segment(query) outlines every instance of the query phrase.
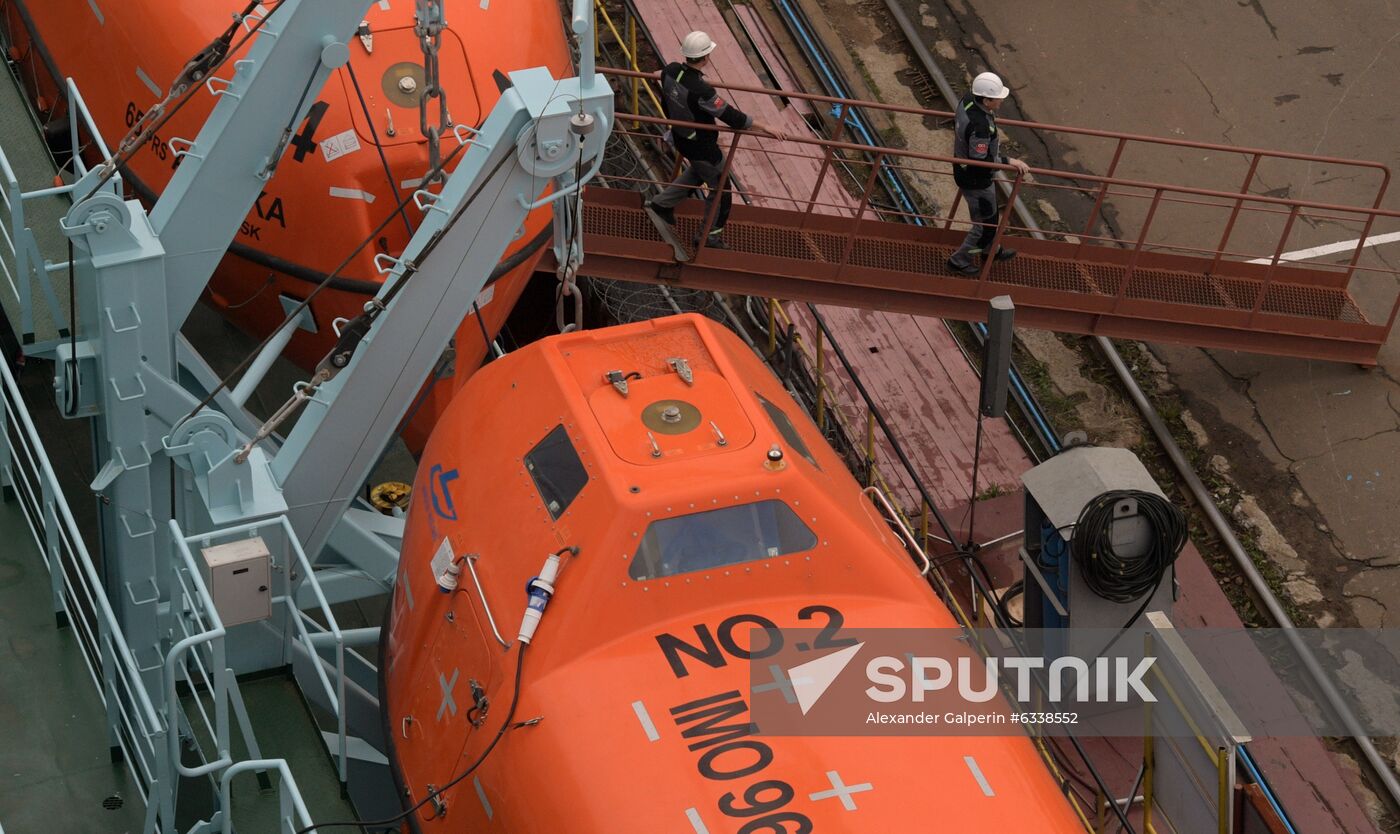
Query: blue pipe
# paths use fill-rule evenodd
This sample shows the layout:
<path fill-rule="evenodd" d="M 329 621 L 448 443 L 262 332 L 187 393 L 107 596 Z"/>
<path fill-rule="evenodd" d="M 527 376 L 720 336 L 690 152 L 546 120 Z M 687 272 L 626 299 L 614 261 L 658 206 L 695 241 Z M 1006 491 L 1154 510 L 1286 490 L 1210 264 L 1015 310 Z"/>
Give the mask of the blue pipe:
<path fill-rule="evenodd" d="M 814 64 L 831 95 L 840 98 L 851 98 L 850 92 L 842 81 L 839 75 L 822 56 L 823 48 L 812 35 L 787 0 L 777 0 L 777 5 L 786 23 L 800 41 Z M 866 119 L 857 108 L 846 108 L 846 113 L 834 113 L 839 118 L 850 117 L 852 131 L 862 143 L 871 146 L 881 145 Z M 885 170 L 883 179 L 892 192 L 901 210 L 911 215 L 917 215 L 917 209 L 896 172 Z"/>
<path fill-rule="evenodd" d="M 1256 766 L 1243 743 L 1236 748 L 1241 760 L 1245 765 L 1255 783 L 1259 785 L 1269 803 L 1290 834 L 1297 834 L 1297 831 L 1284 811 L 1281 805 L 1276 798 L 1271 787 Z"/>

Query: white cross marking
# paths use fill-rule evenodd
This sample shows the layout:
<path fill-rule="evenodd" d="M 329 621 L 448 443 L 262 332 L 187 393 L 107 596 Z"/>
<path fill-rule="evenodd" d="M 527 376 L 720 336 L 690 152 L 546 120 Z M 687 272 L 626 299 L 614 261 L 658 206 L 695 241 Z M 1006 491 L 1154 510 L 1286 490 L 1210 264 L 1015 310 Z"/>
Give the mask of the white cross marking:
<path fill-rule="evenodd" d="M 993 790 L 979 766 L 972 756 L 963 756 L 964 760 L 985 796 L 991 797 L 995 795 Z"/>
<path fill-rule="evenodd" d="M 827 771 L 826 775 L 833 786 L 832 790 L 810 793 L 808 798 L 815 801 L 830 798 L 839 798 L 847 811 L 857 811 L 857 805 L 851 797 L 855 793 L 873 790 L 873 785 L 867 782 L 848 786 L 843 783 L 837 771 Z"/>
<path fill-rule="evenodd" d="M 450 681 L 444 675 L 439 673 L 439 681 L 443 694 L 443 698 L 436 716 L 437 720 L 441 721 L 445 712 L 449 709 L 454 717 L 457 713 L 457 707 L 452 692 L 460 673 L 460 669 L 455 669 Z"/>
<path fill-rule="evenodd" d="M 780 690 L 787 704 L 797 703 L 797 698 L 794 689 L 794 685 L 801 684 L 810 684 L 814 681 L 809 678 L 790 679 L 781 667 L 776 664 L 769 664 L 769 670 L 774 682 L 752 686 L 752 693 L 756 694 L 765 691 Z"/>

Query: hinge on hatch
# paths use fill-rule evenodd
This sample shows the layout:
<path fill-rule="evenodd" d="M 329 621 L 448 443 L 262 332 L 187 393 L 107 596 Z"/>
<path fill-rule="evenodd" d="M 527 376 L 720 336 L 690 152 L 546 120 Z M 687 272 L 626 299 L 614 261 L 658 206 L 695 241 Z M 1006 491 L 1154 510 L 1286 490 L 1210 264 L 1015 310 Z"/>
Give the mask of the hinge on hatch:
<path fill-rule="evenodd" d="M 628 389 L 627 376 L 620 370 L 610 370 L 605 375 L 605 380 L 608 382 L 624 397 L 628 397 Z"/>
<path fill-rule="evenodd" d="M 677 373 L 686 384 L 690 385 L 694 385 L 693 372 L 688 362 L 685 358 L 679 357 L 671 357 L 666 360 L 668 365 Z"/>

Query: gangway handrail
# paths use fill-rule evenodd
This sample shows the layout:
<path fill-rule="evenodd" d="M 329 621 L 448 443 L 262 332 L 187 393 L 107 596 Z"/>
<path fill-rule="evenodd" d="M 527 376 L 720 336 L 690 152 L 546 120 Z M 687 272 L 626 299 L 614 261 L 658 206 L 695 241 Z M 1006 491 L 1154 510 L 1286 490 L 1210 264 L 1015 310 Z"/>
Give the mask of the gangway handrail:
<path fill-rule="evenodd" d="M 1227 191 L 1191 186 L 1112 177 L 1087 173 L 1032 167 L 1029 173 L 1064 179 L 1071 179 L 1151 190 L 1156 190 L 1233 200 L 1244 199 L 1265 204 L 1370 215 L 1378 217 L 1400 218 L 1400 210 L 1358 206 Z M 880 147 L 815 137 L 789 136 L 786 141 L 825 149 L 867 153 L 990 169 L 1014 175 L 1018 171 L 1013 166 L 898 148 Z M 766 137 L 753 131 L 732 128 L 722 123 L 708 124 L 630 113 L 618 112 L 617 121 L 637 121 L 655 126 L 692 128 L 758 138 Z M 812 202 L 794 197 L 781 198 L 796 203 Z"/>
<path fill-rule="evenodd" d="M 1377 171 L 1382 175 L 1382 184 L 1376 199 L 1377 207 L 1387 190 L 1391 179 L 1391 170 L 1387 165 L 1374 161 L 1206 142 L 1048 123 L 999 117 L 998 124 L 1047 131 L 1219 152 L 1367 168 Z M 943 120 L 951 119 L 956 115 L 949 111 L 905 106 L 874 101 L 841 98 L 825 95 L 711 81 L 711 85 L 718 89 L 757 94 L 774 97 L 795 98 L 815 102 L 931 117 Z M 661 74 L 614 67 L 598 67 L 597 72 L 606 75 L 643 78 L 658 81 Z M 710 130 L 719 125 L 703 125 Z M 871 150 L 867 145 L 861 148 Z"/>

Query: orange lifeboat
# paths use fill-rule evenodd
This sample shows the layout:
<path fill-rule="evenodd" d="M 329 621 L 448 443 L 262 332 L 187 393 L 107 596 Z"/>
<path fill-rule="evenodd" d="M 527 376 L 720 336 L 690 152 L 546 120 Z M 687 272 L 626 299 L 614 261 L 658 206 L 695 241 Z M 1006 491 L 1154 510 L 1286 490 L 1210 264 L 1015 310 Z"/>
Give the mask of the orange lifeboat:
<path fill-rule="evenodd" d="M 644 832 L 777 834 L 932 830 L 987 831 L 1083 832 L 1083 827 L 1026 737 L 756 737 L 721 762 L 723 743 L 748 733 L 745 624 L 770 623 L 782 628 L 955 627 L 955 622 L 837 456 L 768 369 L 730 331 L 694 315 L 551 337 L 484 367 L 452 402 L 422 456 L 383 644 L 383 705 L 398 788 L 415 832 Z M 562 560 L 554 597 L 524 656 L 515 631 L 527 612 L 527 585 L 540 578 L 546 553 Z M 439 592 L 444 572 L 456 577 L 455 591 Z"/>
<path fill-rule="evenodd" d="M 419 188 L 429 163 L 419 117 L 423 54 L 414 29 L 413 0 L 361 0 L 367 9 L 359 37 L 350 38 L 351 64 L 331 75 L 274 177 L 246 219 L 210 285 L 206 300 L 249 334 L 262 337 L 285 318 L 287 300 L 301 300 L 413 190 Z M 3 12 L 10 58 L 20 70 L 41 121 L 57 125 L 64 105 L 61 78 L 74 78 L 104 136 L 112 146 L 157 101 L 188 60 L 228 27 L 231 14 L 245 10 L 247 0 L 6 0 Z M 452 123 L 477 128 L 500 97 L 491 73 L 544 65 L 561 78 L 573 71 L 558 8 L 552 0 L 515 0 L 499 3 L 448 3 L 438 61 Z M 433 386 L 404 435 L 411 448 L 419 448 L 451 394 L 482 362 L 495 338 L 549 242 L 549 211 L 532 213 L 477 303 L 480 311 L 462 322 L 455 341 L 454 373 Z M 285 353 L 303 367 L 313 368 L 334 343 L 332 320 L 357 315 L 381 282 L 372 258 L 402 252 L 420 215 L 410 203 L 400 222 L 392 223 L 311 302 L 316 332 L 298 331 Z M 122 174 L 131 191 L 150 204 L 167 184 L 178 161 L 168 141 L 195 137 L 218 98 L 198 89 L 190 101 L 126 167 Z M 444 156 L 457 140 L 444 138 Z M 220 74 L 230 75 L 233 56 Z"/>

